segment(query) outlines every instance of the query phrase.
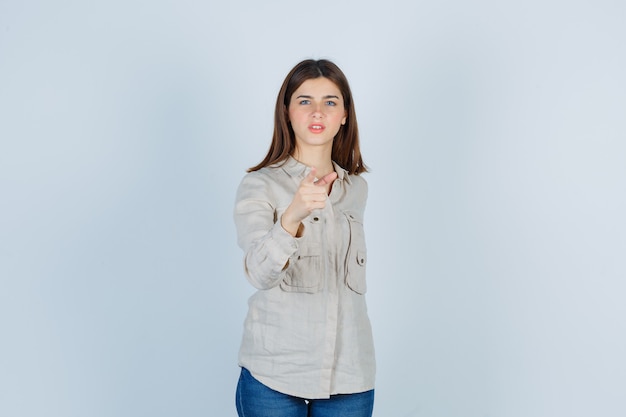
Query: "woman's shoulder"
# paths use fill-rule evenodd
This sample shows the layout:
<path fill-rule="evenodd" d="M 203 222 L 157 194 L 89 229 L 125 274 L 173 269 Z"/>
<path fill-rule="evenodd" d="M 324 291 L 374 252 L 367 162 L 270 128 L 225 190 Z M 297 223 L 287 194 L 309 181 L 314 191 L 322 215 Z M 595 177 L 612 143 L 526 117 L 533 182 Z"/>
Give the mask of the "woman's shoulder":
<path fill-rule="evenodd" d="M 263 167 L 257 170 L 253 171 L 246 172 L 242 179 L 242 182 L 251 181 L 255 182 L 260 181 L 274 181 L 277 175 L 280 175 L 280 167 L 276 165 L 269 166 Z"/>
<path fill-rule="evenodd" d="M 360 208 L 364 207 L 366 203 L 368 196 L 368 185 L 366 180 L 361 175 L 347 174 L 344 177 L 344 183 L 347 191 L 350 197 L 345 201 L 348 201 L 350 206 Z"/>
<path fill-rule="evenodd" d="M 347 177 L 348 177 L 352 187 L 367 190 L 368 188 L 368 184 L 366 179 L 360 173 L 359 175 L 355 174 L 348 174 L 346 173 Z"/>
<path fill-rule="evenodd" d="M 272 190 L 279 189 L 284 185 L 287 180 L 287 176 L 280 166 L 267 166 L 254 171 L 247 172 L 240 181 L 239 190 L 247 190 L 253 193 L 266 193 Z"/>

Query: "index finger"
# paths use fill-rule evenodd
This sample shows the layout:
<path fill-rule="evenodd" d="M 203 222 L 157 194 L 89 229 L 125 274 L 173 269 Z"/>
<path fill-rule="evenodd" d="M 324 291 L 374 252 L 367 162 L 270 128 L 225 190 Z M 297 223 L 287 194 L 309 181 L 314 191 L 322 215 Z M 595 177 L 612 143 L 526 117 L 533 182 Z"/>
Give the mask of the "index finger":
<path fill-rule="evenodd" d="M 333 182 L 337 177 L 337 172 L 333 171 L 322 178 L 316 181 L 315 184 L 318 185 L 323 186 L 321 185 L 326 185 Z"/>

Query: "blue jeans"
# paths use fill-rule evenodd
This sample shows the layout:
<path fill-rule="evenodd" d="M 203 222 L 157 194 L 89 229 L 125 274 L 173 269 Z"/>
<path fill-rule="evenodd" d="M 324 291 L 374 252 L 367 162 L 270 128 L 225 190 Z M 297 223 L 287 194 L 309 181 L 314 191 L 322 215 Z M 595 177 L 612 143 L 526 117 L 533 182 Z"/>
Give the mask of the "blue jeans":
<path fill-rule="evenodd" d="M 242 368 L 236 391 L 236 406 L 239 417 L 372 417 L 374 398 L 374 390 L 367 391 L 362 393 L 334 395 L 327 399 L 319 399 L 307 400 L 278 392 L 269 388 L 255 379 L 246 368 Z"/>

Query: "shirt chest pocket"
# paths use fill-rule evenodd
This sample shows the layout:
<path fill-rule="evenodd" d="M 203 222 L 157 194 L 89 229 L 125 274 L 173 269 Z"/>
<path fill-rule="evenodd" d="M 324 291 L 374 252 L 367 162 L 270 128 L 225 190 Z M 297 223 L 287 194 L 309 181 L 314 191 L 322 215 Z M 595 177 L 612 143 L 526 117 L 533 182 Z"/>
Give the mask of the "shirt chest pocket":
<path fill-rule="evenodd" d="M 321 249 L 319 243 L 311 242 L 299 249 L 297 253 L 293 255 L 289 262 L 289 265 L 286 271 L 285 276 L 280 285 L 283 290 L 289 292 L 296 292 L 315 293 L 319 291 L 321 287 L 323 273 L 322 268 L 323 267 Z"/>
<path fill-rule="evenodd" d="M 359 294 L 365 294 L 367 290 L 366 279 L 366 273 L 367 253 L 362 216 L 358 212 L 345 211 L 345 215 L 348 222 L 350 235 L 346 264 L 346 285 L 355 292 Z"/>

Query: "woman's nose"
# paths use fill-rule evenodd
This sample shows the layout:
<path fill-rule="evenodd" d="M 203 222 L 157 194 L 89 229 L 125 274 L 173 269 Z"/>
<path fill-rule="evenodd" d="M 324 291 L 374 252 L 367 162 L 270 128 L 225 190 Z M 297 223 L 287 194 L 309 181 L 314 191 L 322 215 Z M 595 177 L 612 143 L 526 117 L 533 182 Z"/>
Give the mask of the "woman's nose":
<path fill-rule="evenodd" d="M 321 118 L 323 115 L 322 109 L 321 105 L 317 104 L 313 106 L 313 116 L 316 117 Z"/>

